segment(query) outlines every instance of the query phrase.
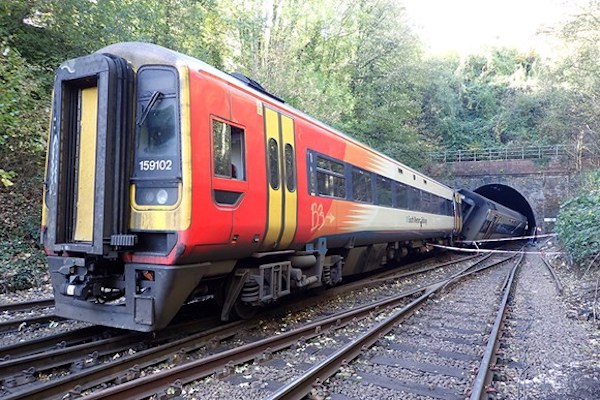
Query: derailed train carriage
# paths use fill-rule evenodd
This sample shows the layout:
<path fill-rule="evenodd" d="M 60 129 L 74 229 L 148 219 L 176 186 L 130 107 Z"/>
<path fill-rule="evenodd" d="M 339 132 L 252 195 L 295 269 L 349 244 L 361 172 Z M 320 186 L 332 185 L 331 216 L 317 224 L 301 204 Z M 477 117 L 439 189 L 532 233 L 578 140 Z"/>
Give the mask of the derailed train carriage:
<path fill-rule="evenodd" d="M 510 237 L 519 237 L 524 235 L 528 227 L 528 222 L 527 217 L 518 212 L 489 199 L 475 192 L 465 189 L 459 189 L 462 201 L 461 205 L 464 222 L 461 233 L 461 238 L 465 241 L 479 241 L 500 239 Z"/>
<path fill-rule="evenodd" d="M 127 329 L 150 331 L 165 327 L 184 303 L 199 297 L 214 297 L 222 306 L 222 317 L 225 321 L 232 312 L 241 315 L 295 291 L 338 284 L 344 276 L 364 272 L 412 252 L 428 251 L 427 243 L 449 243 L 461 232 L 461 194 L 383 155 L 292 108 L 245 76 L 226 74 L 198 60 L 158 46 L 144 43 L 123 43 L 107 47 L 91 55 L 63 62 L 55 78 L 43 208 L 42 234 L 54 290 L 57 315 Z"/>

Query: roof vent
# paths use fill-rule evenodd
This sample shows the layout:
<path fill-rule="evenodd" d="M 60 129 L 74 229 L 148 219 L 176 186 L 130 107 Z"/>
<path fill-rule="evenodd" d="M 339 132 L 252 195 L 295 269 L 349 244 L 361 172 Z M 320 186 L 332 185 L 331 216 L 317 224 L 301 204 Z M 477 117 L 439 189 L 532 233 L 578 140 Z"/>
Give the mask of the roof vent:
<path fill-rule="evenodd" d="M 258 82 L 246 76 L 239 72 L 236 72 L 229 74 L 233 77 L 243 82 L 254 89 L 280 102 L 285 103 L 285 101 L 277 96 L 269 92 Z"/>

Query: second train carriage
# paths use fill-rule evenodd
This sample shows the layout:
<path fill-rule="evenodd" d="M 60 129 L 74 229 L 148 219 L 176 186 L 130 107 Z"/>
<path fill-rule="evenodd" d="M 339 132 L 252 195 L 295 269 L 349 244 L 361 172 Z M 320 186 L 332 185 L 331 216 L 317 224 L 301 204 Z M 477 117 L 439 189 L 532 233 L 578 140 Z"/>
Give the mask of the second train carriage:
<path fill-rule="evenodd" d="M 107 47 L 91 55 L 70 60 L 61 65 L 55 79 L 43 209 L 42 240 L 46 250 L 55 297 L 57 315 L 122 328 L 149 331 L 165 327 L 184 303 L 198 296 L 214 296 L 223 306 L 222 319 L 227 319 L 232 309 L 241 315 L 250 307 L 262 305 L 299 289 L 339 283 L 343 275 L 359 273 L 411 252 L 426 250 L 425 241 L 448 242 L 461 228 L 459 196 L 451 189 L 379 153 L 288 106 L 250 80 L 233 77 L 195 59 L 155 45 L 143 43 L 123 43 Z"/>
<path fill-rule="evenodd" d="M 528 228 L 528 222 L 527 217 L 518 212 L 491 200 L 472 191 L 464 189 L 459 189 L 462 199 L 462 212 L 464 220 L 461 235 L 461 239 L 465 241 L 473 241 L 523 236 Z"/>

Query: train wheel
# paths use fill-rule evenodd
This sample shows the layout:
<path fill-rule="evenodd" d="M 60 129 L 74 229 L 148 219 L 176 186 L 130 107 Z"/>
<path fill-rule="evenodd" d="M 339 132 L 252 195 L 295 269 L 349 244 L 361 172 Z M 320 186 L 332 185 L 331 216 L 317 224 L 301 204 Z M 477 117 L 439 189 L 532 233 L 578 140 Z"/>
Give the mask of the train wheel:
<path fill-rule="evenodd" d="M 232 310 L 232 316 L 243 320 L 247 320 L 252 318 L 258 313 L 259 309 L 257 306 L 253 306 L 238 299 L 234 304 Z"/>

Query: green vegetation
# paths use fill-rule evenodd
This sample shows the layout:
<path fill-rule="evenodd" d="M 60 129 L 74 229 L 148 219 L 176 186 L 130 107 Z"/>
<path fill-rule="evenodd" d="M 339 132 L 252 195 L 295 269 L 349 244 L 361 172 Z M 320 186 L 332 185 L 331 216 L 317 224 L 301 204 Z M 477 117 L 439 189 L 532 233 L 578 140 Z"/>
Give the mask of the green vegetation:
<path fill-rule="evenodd" d="M 584 182 L 577 196 L 562 205 L 556 223 L 556 230 L 567 251 L 574 261 L 582 267 L 586 267 L 591 261 L 595 261 L 596 257 L 600 252 L 600 238 L 598 234 L 600 223 L 600 171 L 596 171 L 584 177 Z"/>
<path fill-rule="evenodd" d="M 600 46 L 600 3 L 592 0 L 582 13 L 554 32 L 564 47 L 553 60 L 532 52 L 524 54 L 514 49 L 496 48 L 467 56 L 428 57 L 406 19 L 405 9 L 398 0 L 268 0 L 5 0 L 0 3 L 0 161 L 1 246 L 0 269 L 14 271 L 23 255 L 39 253 L 35 231 L 39 215 L 45 141 L 54 71 L 63 60 L 91 53 L 106 45 L 122 41 L 148 41 L 194 56 L 228 72 L 239 71 L 261 82 L 269 90 L 297 108 L 332 125 L 396 159 L 418 168 L 426 162 L 425 153 L 440 149 L 472 149 L 533 144 L 576 143 L 582 151 L 599 149 L 600 67 L 597 62 Z M 16 274 L 3 275 L 4 286 L 17 287 L 5 280 Z"/>

